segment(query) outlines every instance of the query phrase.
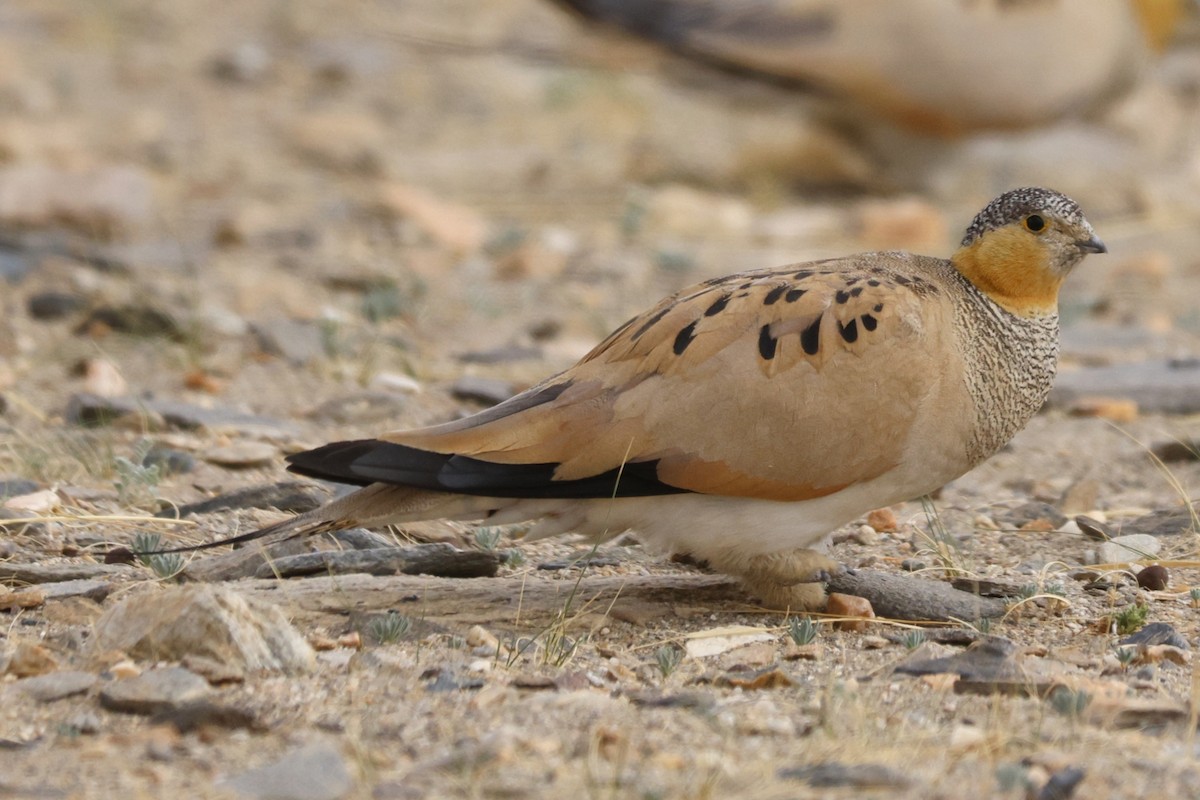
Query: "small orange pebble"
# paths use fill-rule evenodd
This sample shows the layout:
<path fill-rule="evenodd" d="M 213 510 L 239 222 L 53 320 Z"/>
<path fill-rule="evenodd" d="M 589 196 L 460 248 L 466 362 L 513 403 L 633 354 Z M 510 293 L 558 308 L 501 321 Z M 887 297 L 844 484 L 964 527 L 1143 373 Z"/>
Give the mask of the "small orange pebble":
<path fill-rule="evenodd" d="M 869 601 L 861 597 L 838 593 L 830 593 L 825 613 L 835 616 L 855 618 L 835 621 L 834 626 L 841 630 L 861 632 L 867 630 L 867 620 L 875 618 L 875 614 Z"/>
<path fill-rule="evenodd" d="M 895 532 L 898 528 L 898 521 L 893 510 L 885 507 L 871 511 L 867 516 L 867 523 L 878 532 Z"/>

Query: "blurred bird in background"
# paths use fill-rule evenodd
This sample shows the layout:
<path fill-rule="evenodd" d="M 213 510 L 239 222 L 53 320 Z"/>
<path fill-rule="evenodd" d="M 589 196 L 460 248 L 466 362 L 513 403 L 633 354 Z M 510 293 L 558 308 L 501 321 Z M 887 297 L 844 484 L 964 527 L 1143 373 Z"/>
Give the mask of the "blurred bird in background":
<path fill-rule="evenodd" d="M 832 0 L 556 0 L 590 20 L 650 40 L 689 57 L 775 79 L 796 82 L 840 95 L 912 131 L 948 137 L 984 129 L 1015 129 L 1084 114 L 1127 90 L 1151 56 L 1165 47 L 1183 16 L 1185 0 L 859 0 L 849 3 Z"/>

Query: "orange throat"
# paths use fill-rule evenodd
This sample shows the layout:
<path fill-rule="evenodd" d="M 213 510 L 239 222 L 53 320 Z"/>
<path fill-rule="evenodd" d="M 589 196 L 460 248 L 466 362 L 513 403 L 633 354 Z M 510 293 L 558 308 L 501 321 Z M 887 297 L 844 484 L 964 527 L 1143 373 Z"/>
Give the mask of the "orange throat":
<path fill-rule="evenodd" d="M 1056 313 L 1058 293 L 1064 277 L 1050 265 L 1047 251 L 1022 231 L 1001 229 L 990 232 L 966 247 L 961 248 L 950 258 L 956 269 L 990 299 L 1014 315 L 1025 317 L 1044 316 Z"/>

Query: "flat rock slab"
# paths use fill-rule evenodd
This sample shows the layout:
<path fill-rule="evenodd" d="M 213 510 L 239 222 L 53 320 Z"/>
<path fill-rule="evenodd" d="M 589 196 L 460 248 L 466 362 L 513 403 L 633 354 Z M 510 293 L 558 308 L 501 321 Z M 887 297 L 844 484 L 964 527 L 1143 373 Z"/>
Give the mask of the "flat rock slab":
<path fill-rule="evenodd" d="M 261 509 L 272 508 L 291 513 L 302 513 L 316 508 L 329 500 L 333 494 L 331 490 L 316 483 L 295 481 L 282 481 L 271 484 L 247 487 L 231 491 L 203 501 L 166 509 L 156 513 L 155 517 L 177 519 L 232 509 L 251 508 Z"/>
<path fill-rule="evenodd" d="M 95 646 L 101 650 L 119 649 L 136 658 L 151 660 L 180 660 L 189 656 L 199 656 L 246 671 L 306 672 L 315 665 L 313 649 L 275 605 L 224 587 L 185 585 L 164 590 L 154 587 L 126 598 L 105 613 L 95 624 Z"/>
<path fill-rule="evenodd" d="M 254 800 L 337 800 L 349 794 L 354 789 L 354 782 L 344 757 L 334 745 L 324 742 L 316 742 L 293 750 L 276 762 L 252 769 L 220 782 L 221 787 L 230 789 L 240 796 Z"/>
<path fill-rule="evenodd" d="M 953 687 L 958 694 L 998 694 L 1042 697 L 1064 682 L 1065 670 L 1054 670 L 1043 664 L 1032 662 L 1022 656 L 1017 645 L 1010 640 L 993 636 L 976 642 L 961 652 L 950 655 L 926 657 L 923 644 L 893 669 L 895 673 L 912 675 L 955 674 L 960 676 Z"/>
<path fill-rule="evenodd" d="M 496 625 L 500 627 L 513 623 L 518 614 L 523 619 L 555 616 L 569 601 L 573 610 L 586 608 L 602 614 L 618 597 L 624 608 L 652 618 L 672 613 L 676 605 L 701 605 L 714 610 L 744 608 L 751 604 L 732 579 L 718 575 L 684 575 L 585 576 L 579 581 L 529 581 L 522 577 L 499 577 L 486 580 L 460 580 L 423 576 L 375 576 L 357 574 L 342 576 L 322 576 L 293 581 L 259 580 L 239 582 L 238 589 L 249 596 L 262 598 L 286 607 L 290 615 L 308 621 L 324 620 L 326 616 L 394 609 L 443 623 Z"/>
<path fill-rule="evenodd" d="M 150 670 L 135 677 L 116 681 L 105 686 L 100 693 L 100 704 L 106 709 L 119 712 L 143 715 L 152 715 L 200 701 L 212 691 L 204 678 L 181 667 L 168 667 Z"/>
<path fill-rule="evenodd" d="M 80 580 L 137 576 L 139 571 L 135 568 L 125 565 L 100 564 L 80 561 L 49 564 L 42 564 L 7 562 L 0 562 L 0 581 L 7 581 L 30 584 L 46 584 Z"/>
<path fill-rule="evenodd" d="M 131 414 L 148 414 L 160 417 L 170 426 L 188 430 L 203 429 L 215 433 L 258 434 L 272 436 L 296 436 L 300 428 L 291 422 L 222 408 L 209 408 L 176 401 L 133 398 L 108 398 L 80 392 L 70 398 L 65 415 L 67 420 L 87 425 L 102 425 Z"/>
<path fill-rule="evenodd" d="M 115 586 L 112 582 L 96 579 L 77 579 L 72 580 L 40 584 L 39 588 L 44 594 L 47 600 L 63 599 L 73 597 L 84 597 L 101 603 L 110 593 Z"/>
<path fill-rule="evenodd" d="M 490 551 L 460 550 L 447 543 L 431 543 L 409 547 L 392 547 L 345 551 L 328 551 L 281 557 L 258 567 L 254 575 L 259 578 L 302 576 L 316 574 L 339 574 L 362 573 L 374 575 L 409 574 L 423 574 L 454 578 L 492 577 L 497 573 L 500 561 L 498 554 Z"/>
<path fill-rule="evenodd" d="M 95 686 L 99 681 L 98 677 L 88 672 L 69 670 L 63 670 L 20 680 L 12 684 L 12 690 L 20 692 L 40 702 L 49 702 L 86 692 Z"/>
<path fill-rule="evenodd" d="M 883 789 L 890 788 L 903 789 L 913 782 L 899 770 L 882 764 L 846 764 L 834 762 L 822 762 L 817 764 L 781 769 L 777 774 L 782 778 L 802 781 L 813 787 L 827 788 L 840 787 L 859 789 Z"/>
<path fill-rule="evenodd" d="M 1200 358 L 1162 361 L 1152 361 L 1064 371 L 1057 376 L 1055 385 L 1049 396 L 1049 404 L 1064 408 L 1084 398 L 1095 397 L 1123 398 L 1135 401 L 1142 412 L 1158 412 L 1176 414 L 1192 414 L 1200 412 Z"/>

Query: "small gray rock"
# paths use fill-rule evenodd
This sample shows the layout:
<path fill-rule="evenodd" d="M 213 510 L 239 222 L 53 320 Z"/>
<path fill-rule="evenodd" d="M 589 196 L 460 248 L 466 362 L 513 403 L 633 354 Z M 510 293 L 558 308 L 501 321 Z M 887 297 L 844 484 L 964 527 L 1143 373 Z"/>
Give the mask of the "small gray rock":
<path fill-rule="evenodd" d="M 1098 557 L 1102 564 L 1121 563 L 1155 557 L 1161 549 L 1162 543 L 1158 538 L 1148 534 L 1129 534 L 1115 537 L 1109 541 L 1101 543 L 1098 549 Z"/>
<path fill-rule="evenodd" d="M 142 466 L 149 467 L 159 467 L 162 472 L 169 475 L 174 474 L 185 474 L 194 471 L 197 463 L 195 457 L 186 452 L 155 444 L 142 459 Z"/>
<path fill-rule="evenodd" d="M 276 762 L 246 771 L 221 783 L 243 797 L 255 800 L 337 800 L 347 795 L 354 787 L 354 781 L 344 758 L 337 748 L 327 742 L 315 742 L 293 750 Z"/>
<path fill-rule="evenodd" d="M 268 355 L 279 357 L 296 366 L 303 366 L 326 356 L 325 342 L 320 328 L 312 323 L 282 318 L 276 318 L 251 324 L 251 329 L 261 351 Z"/>
<path fill-rule="evenodd" d="M 89 690 L 98 683 L 98 678 L 90 673 L 71 670 L 65 670 L 23 679 L 16 682 L 13 687 L 36 700 L 45 703 L 85 692 Z"/>
<path fill-rule="evenodd" d="M 780 769 L 778 773 L 780 778 L 803 781 L 813 787 L 849 787 L 858 789 L 905 788 L 911 784 L 912 780 L 896 769 L 880 764 L 845 764 L 834 762 L 823 762 L 816 764 L 800 767 Z"/>
<path fill-rule="evenodd" d="M 201 677 L 181 667 L 167 667 L 150 670 L 135 677 L 116 681 L 105 686 L 100 693 L 100 705 L 108 710 L 141 715 L 151 715 L 199 701 L 212 691 L 207 682 Z"/>
<path fill-rule="evenodd" d="M 76 579 L 72 580 L 44 583 L 39 587 L 44 593 L 47 600 L 74 597 L 84 597 L 100 603 L 108 597 L 114 585 L 107 581 L 95 579 Z"/>
<path fill-rule="evenodd" d="M 30 480 L 19 478 L 11 478 L 9 479 L 0 480 L 0 500 L 31 494 L 38 491 L 41 487 L 37 482 Z"/>
<path fill-rule="evenodd" d="M 1132 634 L 1120 640 L 1119 646 L 1140 646 L 1167 645 L 1186 650 L 1190 649 L 1190 645 L 1186 638 L 1182 635 L 1169 623 L 1161 622 L 1153 622 L 1144 626 Z"/>
<path fill-rule="evenodd" d="M 130 576 L 136 574 L 136 570 L 128 566 L 80 562 L 74 563 L 44 564 L 8 562 L 0 562 L 0 580 L 11 581 L 17 583 L 41 584 L 107 577 Z"/>
<path fill-rule="evenodd" d="M 138 593 L 126 598 L 105 613 L 95 624 L 95 646 L 102 650 L 119 649 L 134 657 L 152 660 L 180 660 L 189 655 L 203 656 L 248 671 L 264 670 L 305 673 L 315 665 L 313 649 L 276 606 L 223 587 L 186 585 L 161 591 Z"/>
<path fill-rule="evenodd" d="M 246 469 L 268 465 L 275 461 L 279 454 L 275 446 L 265 442 L 243 441 L 223 446 L 214 447 L 204 451 L 203 458 L 208 462 L 224 467 L 234 469 Z"/>
<path fill-rule="evenodd" d="M 32 318 L 45 321 L 59 319 L 67 316 L 82 308 L 85 303 L 84 297 L 73 293 L 54 291 L 46 291 L 32 295 L 27 302 L 27 309 Z"/>
<path fill-rule="evenodd" d="M 265 509 L 271 508 L 294 513 L 302 513 L 316 508 L 329 500 L 333 493 L 326 487 L 312 482 L 283 481 L 271 484 L 245 487 L 202 501 L 160 511 L 154 516 L 175 519 L 181 519 L 200 514 L 206 514 L 230 509 L 249 508 Z"/>
<path fill-rule="evenodd" d="M 140 398 L 109 398 L 86 393 L 77 393 L 69 399 L 64 415 L 65 422 L 76 425 L 93 426 L 110 424 L 118 418 L 132 414 L 160 416 L 168 425 L 186 430 L 203 429 L 215 433 L 234 433 L 246 435 L 298 435 L 298 428 L 293 423 L 224 408 L 208 408 L 181 402 Z"/>
<path fill-rule="evenodd" d="M 481 403 L 489 406 L 498 404 L 512 397 L 515 393 L 515 388 L 511 383 L 502 380 L 470 376 L 464 376 L 457 379 L 450 387 L 451 394 L 458 400 Z"/>

